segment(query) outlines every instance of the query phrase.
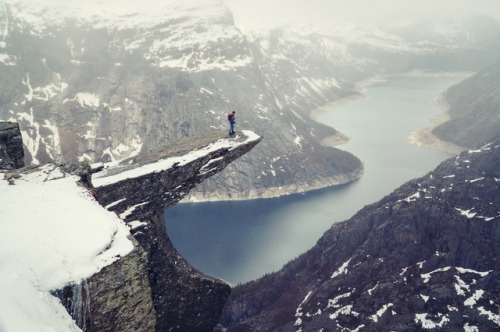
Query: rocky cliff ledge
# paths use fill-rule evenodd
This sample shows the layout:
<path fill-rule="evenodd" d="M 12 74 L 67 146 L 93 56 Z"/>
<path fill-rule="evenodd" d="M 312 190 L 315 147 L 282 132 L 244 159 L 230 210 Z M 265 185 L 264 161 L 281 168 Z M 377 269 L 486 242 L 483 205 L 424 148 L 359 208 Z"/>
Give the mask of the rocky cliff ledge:
<path fill-rule="evenodd" d="M 216 323 L 230 291 L 230 287 L 222 281 L 206 276 L 195 270 L 177 253 L 166 233 L 163 218 L 163 209 L 179 201 L 197 184 L 223 169 L 232 161 L 245 154 L 260 142 L 261 138 L 250 131 L 243 131 L 233 139 L 218 131 L 195 138 L 186 139 L 156 150 L 128 159 L 109 167 L 99 167 L 92 176 L 91 182 L 83 177 L 93 189 L 97 201 L 109 210 L 115 212 L 130 226 L 136 247 L 134 251 L 79 285 L 67 287 L 57 293 L 80 327 L 87 331 L 210 331 Z"/>

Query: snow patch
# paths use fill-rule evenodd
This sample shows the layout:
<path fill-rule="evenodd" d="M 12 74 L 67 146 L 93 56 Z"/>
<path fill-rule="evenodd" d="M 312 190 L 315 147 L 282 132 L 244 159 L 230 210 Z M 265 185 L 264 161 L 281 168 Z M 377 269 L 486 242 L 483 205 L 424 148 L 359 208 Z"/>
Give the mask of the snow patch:
<path fill-rule="evenodd" d="M 62 102 L 65 103 L 69 101 L 75 101 L 79 103 L 82 107 L 88 106 L 89 107 L 98 107 L 100 104 L 100 100 L 98 96 L 97 95 L 86 92 L 79 92 L 81 93 L 77 93 L 73 99 L 66 99 Z"/>
<path fill-rule="evenodd" d="M 468 293 L 470 291 L 470 287 L 458 276 L 454 276 L 457 281 L 457 283 L 454 283 L 454 287 L 457 294 L 457 295 L 464 296 L 465 296 L 467 290 Z"/>
<path fill-rule="evenodd" d="M 451 267 L 443 267 L 445 268 L 440 268 L 430 272 L 423 274 L 421 274 L 421 276 L 424 280 L 423 283 L 428 283 L 428 282 L 430 279 L 432 274 L 439 272 L 445 272 L 449 270 L 450 270 Z"/>
<path fill-rule="evenodd" d="M 212 159 L 208 162 L 202 167 L 201 167 L 199 171 L 199 175 L 202 175 L 208 173 L 217 169 L 217 167 L 209 168 L 211 164 L 218 162 L 223 159 L 223 157 L 219 157 L 219 158 Z"/>
<path fill-rule="evenodd" d="M 461 215 L 462 215 L 468 218 L 469 219 L 471 219 L 475 217 L 477 213 L 473 212 L 470 212 L 474 209 L 472 208 L 468 210 L 463 210 L 459 208 L 455 208 L 455 210 L 459 211 Z"/>
<path fill-rule="evenodd" d="M 469 323 L 466 323 L 464 326 L 464 332 L 479 332 L 479 329 L 475 326 L 469 326 Z"/>
<path fill-rule="evenodd" d="M 411 195 L 404 199 L 396 201 L 399 202 L 403 202 L 401 201 L 410 202 L 408 203 L 413 202 L 419 199 L 420 197 L 420 193 L 419 191 L 417 192 L 416 193 Z"/>
<path fill-rule="evenodd" d="M 484 291 L 482 290 L 476 290 L 474 294 L 471 297 L 464 301 L 464 305 L 466 306 L 473 307 L 482 296 L 484 293 Z"/>
<path fill-rule="evenodd" d="M 349 260 L 345 262 L 332 274 L 331 278 L 334 278 L 342 274 L 346 274 L 348 273 L 348 269 L 347 268 L 352 258 L 349 259 Z"/>
<path fill-rule="evenodd" d="M 135 229 L 147 226 L 148 224 L 147 222 L 143 222 L 138 220 L 133 220 L 135 221 L 128 222 L 128 224 L 131 230 L 135 230 Z"/>
<path fill-rule="evenodd" d="M 391 304 L 390 302 L 389 304 L 383 305 L 383 307 L 379 309 L 376 313 L 376 314 L 370 316 L 370 319 L 374 322 L 376 323 L 381 316 L 385 313 L 387 309 L 393 306 L 392 302 Z"/>
<path fill-rule="evenodd" d="M 119 215 L 121 219 L 125 219 L 133 213 L 137 208 L 145 205 L 149 203 L 150 202 L 144 202 L 140 203 L 130 207 L 122 213 Z"/>
<path fill-rule="evenodd" d="M 352 311 L 352 305 L 347 305 L 345 306 L 340 308 L 333 313 L 329 315 L 329 318 L 333 320 L 337 319 L 339 315 L 348 315 L 359 316 L 359 313 Z"/>
<path fill-rule="evenodd" d="M 349 297 L 350 295 L 351 297 L 352 292 L 348 292 L 343 294 L 342 294 L 335 297 L 336 298 L 330 299 L 328 300 L 328 304 L 326 308 L 324 309 L 332 308 L 336 308 L 340 306 L 337 304 L 340 299 Z"/>
<path fill-rule="evenodd" d="M 124 198 L 119 200 L 118 200 L 109 204 L 104 207 L 109 210 L 109 209 L 126 200 L 126 198 Z"/>
<path fill-rule="evenodd" d="M 438 318 L 440 317 L 441 318 L 439 322 L 435 322 L 432 320 L 427 318 L 428 313 L 423 313 L 421 314 L 416 314 L 414 319 L 415 323 L 420 323 L 422 328 L 426 329 L 430 329 L 441 328 L 445 325 L 450 321 L 448 317 L 447 316 L 440 313 L 437 314 Z"/>
<path fill-rule="evenodd" d="M 493 270 L 482 272 L 470 269 L 463 268 L 459 267 L 455 267 L 455 269 L 459 272 L 463 274 L 464 273 L 472 273 L 480 275 L 481 277 L 485 277 L 486 276 L 493 271 Z"/>
<path fill-rule="evenodd" d="M 374 290 L 378 287 L 379 283 L 378 280 L 376 284 L 373 288 L 367 290 L 368 294 L 371 295 L 373 291 Z"/>
<path fill-rule="evenodd" d="M 478 311 L 480 314 L 481 315 L 486 315 L 488 319 L 489 320 L 500 326 L 500 314 L 496 314 L 487 310 L 482 306 L 480 306 L 479 308 L 478 306 Z"/>

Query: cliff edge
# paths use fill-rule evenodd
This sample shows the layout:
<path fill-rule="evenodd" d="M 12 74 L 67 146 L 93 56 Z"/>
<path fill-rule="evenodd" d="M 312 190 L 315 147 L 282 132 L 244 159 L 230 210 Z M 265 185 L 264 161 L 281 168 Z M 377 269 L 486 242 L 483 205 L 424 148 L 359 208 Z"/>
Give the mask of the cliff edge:
<path fill-rule="evenodd" d="M 192 268 L 174 249 L 164 228 L 163 209 L 176 203 L 200 182 L 225 168 L 228 164 L 246 153 L 259 143 L 261 138 L 248 130 L 230 138 L 221 132 L 210 133 L 197 137 L 189 138 L 120 162 L 91 166 L 86 163 L 63 165 L 48 164 L 34 168 L 21 168 L 13 172 L 2 167 L 0 173 L 14 174 L 9 181 L 0 181 L 0 226 L 3 240 L 0 249 L 0 308 L 0 330 L 9 331 L 49 329 L 61 331 L 210 331 L 216 323 L 231 289 L 225 282 L 204 275 Z"/>
<path fill-rule="evenodd" d="M 224 282 L 204 275 L 192 268 L 176 251 L 167 235 L 163 218 L 163 209 L 175 204 L 199 183 L 222 170 L 232 161 L 245 154 L 260 142 L 261 138 L 250 131 L 243 131 L 234 138 L 228 138 L 225 133 L 215 132 L 194 138 L 185 139 L 164 147 L 122 161 L 117 165 L 103 170 L 93 176 L 92 180 L 97 200 L 109 210 L 117 213 L 131 228 L 131 232 L 142 250 L 147 253 L 146 269 L 151 290 L 153 306 L 156 313 L 156 331 L 209 331 L 215 326 L 231 288 Z M 98 316 L 107 317 L 109 312 L 100 312 Z M 95 326 L 96 330 L 102 331 L 101 327 Z"/>

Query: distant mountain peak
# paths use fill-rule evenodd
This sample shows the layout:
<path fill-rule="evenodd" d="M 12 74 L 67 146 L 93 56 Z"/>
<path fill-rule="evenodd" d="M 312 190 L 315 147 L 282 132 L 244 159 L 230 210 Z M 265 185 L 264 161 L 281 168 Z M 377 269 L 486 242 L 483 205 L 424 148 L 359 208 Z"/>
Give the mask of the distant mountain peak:
<path fill-rule="evenodd" d="M 229 11 L 221 0 L 168 0 L 164 1 L 144 0 L 132 0 L 128 1 L 110 0 L 106 1 L 94 0 L 83 1 L 73 0 L 54 0 L 50 1 L 24 0 L 7 0 L 6 4 L 10 5 L 18 14 L 22 15 L 24 19 L 39 27 L 59 25 L 71 25 L 78 21 L 92 24 L 95 28 L 112 28 L 120 30 L 139 27 L 146 28 L 174 19 L 178 19 L 188 16 L 208 21 L 212 21 L 218 17 L 226 15 Z"/>

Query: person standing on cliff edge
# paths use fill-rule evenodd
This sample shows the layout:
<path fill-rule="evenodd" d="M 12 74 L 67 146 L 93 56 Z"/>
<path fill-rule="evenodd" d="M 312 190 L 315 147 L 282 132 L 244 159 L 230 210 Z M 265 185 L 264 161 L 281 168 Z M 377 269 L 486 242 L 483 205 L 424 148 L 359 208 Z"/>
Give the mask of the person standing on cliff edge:
<path fill-rule="evenodd" d="M 230 126 L 229 136 L 235 134 L 234 128 L 235 122 L 235 111 L 231 112 L 233 113 L 228 114 L 227 118 L 229 122 Z"/>

